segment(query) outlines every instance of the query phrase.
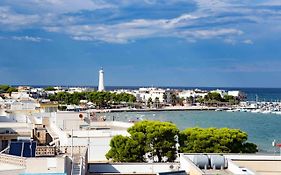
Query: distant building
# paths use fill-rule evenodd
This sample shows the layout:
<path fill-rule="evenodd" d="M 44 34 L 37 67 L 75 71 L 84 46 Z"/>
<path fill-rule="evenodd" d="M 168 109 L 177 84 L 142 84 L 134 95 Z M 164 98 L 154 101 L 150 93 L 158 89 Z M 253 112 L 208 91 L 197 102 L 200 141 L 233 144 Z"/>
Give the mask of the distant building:
<path fill-rule="evenodd" d="M 29 99 L 29 96 L 28 91 L 21 91 L 17 92 L 12 92 L 11 94 L 11 98 L 14 99 Z"/>
<path fill-rule="evenodd" d="M 198 89 L 194 89 L 196 90 L 184 90 L 178 93 L 179 98 L 183 98 L 186 99 L 192 97 L 194 98 L 199 97 L 203 97 L 207 95 L 208 93 L 209 92 Z"/>
<path fill-rule="evenodd" d="M 104 72 L 102 68 L 99 72 L 99 80 L 98 91 L 104 91 L 105 90 L 104 83 Z"/>
<path fill-rule="evenodd" d="M 159 101 L 160 102 L 162 103 L 165 102 L 169 103 L 171 100 L 172 91 L 168 89 L 150 88 L 139 88 L 139 89 L 135 94 L 137 101 L 141 101 L 146 102 L 151 98 L 154 102 L 157 97 Z M 163 97 L 166 96 L 165 98 Z"/>
<path fill-rule="evenodd" d="M 228 91 L 228 95 L 230 95 L 238 98 L 241 99 L 245 98 L 246 95 L 244 93 L 240 91 Z"/>

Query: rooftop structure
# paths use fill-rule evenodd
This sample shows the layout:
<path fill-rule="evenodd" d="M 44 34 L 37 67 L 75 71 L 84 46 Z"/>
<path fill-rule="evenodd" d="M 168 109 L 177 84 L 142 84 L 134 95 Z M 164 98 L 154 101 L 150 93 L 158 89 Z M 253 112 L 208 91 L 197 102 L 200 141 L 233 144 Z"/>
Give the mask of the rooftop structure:
<path fill-rule="evenodd" d="M 276 175 L 280 175 L 281 170 L 280 166 L 281 160 L 281 156 L 272 156 L 241 154 L 195 154 L 191 153 L 187 154 L 181 153 L 180 156 L 179 162 L 171 163 L 91 163 L 89 166 L 89 174 L 105 174 L 144 174 L 159 175 L 163 174 L 198 175 Z"/>

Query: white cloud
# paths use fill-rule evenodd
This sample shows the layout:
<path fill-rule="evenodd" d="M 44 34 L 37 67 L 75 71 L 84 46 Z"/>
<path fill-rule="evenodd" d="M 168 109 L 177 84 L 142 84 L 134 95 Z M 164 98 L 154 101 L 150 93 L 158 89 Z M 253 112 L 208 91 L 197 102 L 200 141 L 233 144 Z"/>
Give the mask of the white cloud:
<path fill-rule="evenodd" d="M 100 41 L 118 43 L 126 43 L 140 38 L 163 37 L 174 37 L 183 38 L 189 41 L 194 41 L 202 39 L 221 38 L 225 43 L 234 44 L 239 40 L 239 43 L 252 44 L 252 42 L 242 38 L 242 34 L 247 35 L 249 28 L 242 28 L 243 23 L 250 23 L 254 25 L 261 25 L 266 21 L 273 23 L 278 21 L 281 16 L 281 11 L 269 7 L 257 8 L 248 0 L 243 1 L 237 0 L 193 0 L 197 7 L 192 11 L 185 13 L 173 18 L 154 18 L 148 19 L 142 18 L 107 22 L 102 20 L 93 22 L 97 17 L 91 16 L 83 15 L 83 11 L 94 11 L 100 9 L 119 12 L 122 10 L 120 6 L 132 6 L 141 4 L 151 6 L 159 4 L 160 1 L 154 0 L 134 0 L 130 1 L 126 0 L 113 1 L 93 0 L 31 0 L 25 3 L 21 3 L 21 0 L 15 0 L 11 1 L 5 0 L 6 3 L 11 6 L 0 7 L 0 30 L 16 30 L 33 28 L 45 30 L 49 32 L 63 33 L 68 35 L 75 40 L 86 41 Z M 12 8 L 12 6 L 29 9 L 29 13 L 21 13 Z M 170 0 L 171 5 L 179 1 L 176 0 Z M 119 1 L 121 5 L 118 7 Z M 147 14 L 147 18 L 151 17 Z M 240 39 L 235 38 L 240 36 Z"/>
<path fill-rule="evenodd" d="M 231 38 L 227 38 L 223 41 L 228 44 L 234 45 L 238 42 L 237 41 Z"/>
<path fill-rule="evenodd" d="M 203 39 L 207 39 L 216 37 L 237 35 L 242 35 L 243 33 L 243 31 L 237 29 L 229 28 L 223 28 L 219 29 L 215 29 L 201 30 L 197 30 L 182 32 L 195 37 L 196 38 Z"/>
<path fill-rule="evenodd" d="M 252 45 L 253 43 L 253 41 L 249 39 L 247 39 L 242 42 L 245 44 L 247 44 Z"/>
<path fill-rule="evenodd" d="M 4 26 L 5 28 L 14 29 L 23 26 L 27 26 L 35 23 L 39 21 L 40 19 L 38 15 L 27 15 L 19 14 L 14 12 L 8 7 L 1 7 L 0 5 L 0 25 Z"/>
<path fill-rule="evenodd" d="M 25 36 L 12 36 L 11 39 L 21 41 L 26 41 L 35 42 L 48 41 L 52 41 L 49 39 L 39 37 Z"/>
<path fill-rule="evenodd" d="M 102 0 L 29 0 L 22 4 L 22 0 L 15 0 L 11 1 L 7 2 L 7 3 L 13 6 L 17 6 L 21 7 L 28 8 L 33 11 L 38 11 L 36 12 L 40 14 L 43 13 L 57 13 L 55 14 L 69 13 L 80 12 L 78 11 L 87 10 L 94 11 L 94 10 L 110 8 L 115 8 L 115 5 L 106 2 Z"/>
<path fill-rule="evenodd" d="M 260 4 L 260 5 L 273 6 L 281 6 L 281 1 L 279 0 L 267 0 L 261 3 Z"/>

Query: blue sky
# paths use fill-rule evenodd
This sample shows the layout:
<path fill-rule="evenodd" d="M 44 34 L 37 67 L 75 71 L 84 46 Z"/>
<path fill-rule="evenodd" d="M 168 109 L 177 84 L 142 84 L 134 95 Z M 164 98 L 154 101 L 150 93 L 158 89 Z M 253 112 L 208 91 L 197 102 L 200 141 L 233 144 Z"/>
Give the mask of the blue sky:
<path fill-rule="evenodd" d="M 104 67 L 106 85 L 129 86 L 212 86 L 235 87 L 281 87 L 281 0 L 109 0 L 25 0 L 0 0 L 0 83 L 10 84 L 49 85 L 97 85 L 98 71 L 100 67 Z"/>

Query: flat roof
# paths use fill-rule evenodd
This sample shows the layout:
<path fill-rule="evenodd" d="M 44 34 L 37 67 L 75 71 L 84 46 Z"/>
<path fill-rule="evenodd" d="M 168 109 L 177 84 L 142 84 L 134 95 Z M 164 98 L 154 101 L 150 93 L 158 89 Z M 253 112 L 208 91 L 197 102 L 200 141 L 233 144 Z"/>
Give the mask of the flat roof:
<path fill-rule="evenodd" d="M 8 164 L 0 162 L 0 171 L 14 170 L 25 169 L 24 167 L 12 164 Z"/>
<path fill-rule="evenodd" d="M 30 124 L 26 123 L 11 122 L 0 122 L 0 128 L 29 128 L 32 126 Z"/>
<path fill-rule="evenodd" d="M 280 175 L 281 173 L 281 160 L 233 160 L 234 163 L 238 165 L 240 166 L 238 167 L 243 167 L 248 168 L 254 171 L 259 174 L 266 175 Z"/>

